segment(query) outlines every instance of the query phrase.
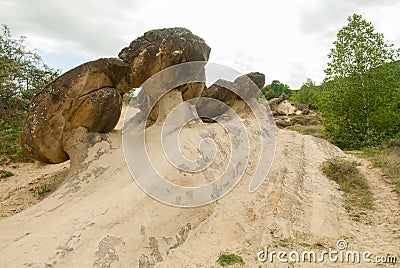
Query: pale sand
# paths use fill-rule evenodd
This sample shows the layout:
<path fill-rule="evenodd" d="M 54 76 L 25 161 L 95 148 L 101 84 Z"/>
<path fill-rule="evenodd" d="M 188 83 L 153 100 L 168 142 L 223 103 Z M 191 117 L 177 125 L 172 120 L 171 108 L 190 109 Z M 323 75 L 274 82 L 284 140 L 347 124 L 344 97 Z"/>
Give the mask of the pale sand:
<path fill-rule="evenodd" d="M 301 135 L 291 131 L 277 130 L 276 141 L 276 153 L 272 168 L 264 184 L 254 193 L 250 194 L 248 188 L 254 163 L 246 170 L 246 174 L 232 191 L 216 203 L 198 208 L 176 208 L 161 203 L 146 195 L 132 179 L 126 166 L 121 145 L 121 132 L 117 130 L 107 135 L 109 141 L 101 141 L 90 148 L 85 163 L 79 163 L 69 173 L 60 187 L 42 201 L 12 216 L 0 219 L 0 267 L 150 267 L 154 264 L 158 267 L 220 267 L 216 261 L 221 252 L 234 253 L 243 257 L 246 267 L 268 267 L 256 260 L 256 254 L 265 246 L 275 250 L 291 250 L 279 244 L 283 241 L 292 241 L 297 249 L 310 250 L 306 245 L 322 244 L 323 248 L 335 248 L 336 240 L 346 238 L 351 250 L 370 250 L 376 254 L 399 253 L 400 225 L 399 199 L 378 171 L 369 167 L 369 163 L 363 160 L 360 169 L 366 176 L 372 187 L 377 210 L 360 223 L 351 220 L 343 207 L 343 199 L 337 185 L 322 174 L 320 164 L 325 160 L 335 156 L 351 158 L 325 140 Z M 219 171 L 217 167 L 211 173 L 192 178 L 179 176 L 180 173 L 167 164 L 161 164 L 161 172 L 177 183 L 188 184 L 207 181 Z M 182 132 L 182 144 L 189 146 L 205 128 L 204 124 L 195 124 L 187 131 Z M 165 163 L 155 147 L 152 157 L 161 163 Z M 325 262 L 323 267 L 341 267 L 344 265 Z M 45 168 L 61 170 L 69 163 Z M 257 148 L 252 146 L 251 162 L 257 154 Z M 220 140 L 220 148 L 228 148 L 227 144 Z M 275 267 L 287 267 L 287 264 L 278 265 L 275 261 Z M 150 134 L 158 132 L 155 126 Z M 313 266 L 307 263 L 305 267 Z"/>

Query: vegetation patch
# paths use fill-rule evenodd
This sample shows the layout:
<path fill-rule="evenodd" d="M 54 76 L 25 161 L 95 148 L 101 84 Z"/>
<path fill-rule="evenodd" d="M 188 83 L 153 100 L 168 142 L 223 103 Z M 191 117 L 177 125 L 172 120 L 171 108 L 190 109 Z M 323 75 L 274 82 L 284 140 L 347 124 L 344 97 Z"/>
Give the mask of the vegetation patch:
<path fill-rule="evenodd" d="M 10 161 L 28 161 L 28 159 L 24 157 L 20 145 L 20 134 L 22 130 L 22 120 L 8 120 L 0 119 L 0 163 L 4 163 Z"/>
<path fill-rule="evenodd" d="M 221 253 L 217 261 L 220 265 L 224 267 L 229 265 L 240 264 L 238 265 L 243 265 L 245 264 L 242 258 L 242 257 L 239 256 L 234 254 L 226 253 Z"/>
<path fill-rule="evenodd" d="M 359 221 L 362 216 L 367 214 L 369 210 L 375 209 L 374 208 L 371 191 L 366 180 L 357 169 L 358 163 L 354 161 L 349 161 L 339 158 L 334 158 L 324 162 L 322 165 L 322 170 L 328 178 L 336 182 L 344 193 L 345 199 L 345 207 L 353 220 Z"/>
<path fill-rule="evenodd" d="M 13 176 L 14 174 L 12 172 L 4 170 L 0 170 L 0 179 L 1 179 Z"/>
<path fill-rule="evenodd" d="M 47 184 L 43 184 L 38 188 L 37 192 L 39 196 L 42 196 L 52 191 L 51 190 L 51 189 L 49 185 Z"/>
<path fill-rule="evenodd" d="M 312 113 L 305 115 L 278 116 L 277 118 L 289 122 L 289 126 L 285 127 L 285 129 L 292 130 L 304 135 L 309 135 L 317 137 L 326 139 L 324 132 L 324 128 L 322 120 L 320 116 L 317 112 L 312 112 Z"/>
<path fill-rule="evenodd" d="M 384 173 L 389 180 L 395 187 L 396 193 L 400 195 L 400 138 L 395 140 L 391 140 L 384 142 L 381 146 L 377 147 L 372 147 L 363 149 L 359 155 L 369 160 L 373 163 L 374 167 L 380 168 Z"/>
<path fill-rule="evenodd" d="M 294 240 L 293 240 L 290 238 L 283 238 L 281 239 L 280 239 L 276 241 L 274 246 L 277 248 L 294 248 Z"/>
<path fill-rule="evenodd" d="M 286 128 L 286 129 L 295 131 L 300 133 L 301 134 L 305 135 L 309 135 L 320 138 L 326 138 L 324 134 L 324 129 L 322 125 L 311 125 L 307 126 L 297 125 L 293 125 L 295 126 L 290 126 Z"/>

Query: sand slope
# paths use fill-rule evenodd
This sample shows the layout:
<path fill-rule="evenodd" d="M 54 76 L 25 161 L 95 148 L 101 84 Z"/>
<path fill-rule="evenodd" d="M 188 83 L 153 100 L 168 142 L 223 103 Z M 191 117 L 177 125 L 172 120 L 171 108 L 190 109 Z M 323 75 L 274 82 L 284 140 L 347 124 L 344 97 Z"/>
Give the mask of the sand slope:
<path fill-rule="evenodd" d="M 242 256 L 248 268 L 263 265 L 256 260 L 256 253 L 266 246 L 275 249 L 288 249 L 282 241 L 290 243 L 299 249 L 309 249 L 308 245 L 318 244 L 321 249 L 335 246 L 337 240 L 345 237 L 352 249 L 359 250 L 368 248 L 378 254 L 395 253 L 399 248 L 399 200 L 377 172 L 367 167 L 368 163 L 363 161 L 362 172 L 366 172 L 374 189 L 377 210 L 368 222 L 357 223 L 350 219 L 343 207 L 341 194 L 337 189 L 337 185 L 322 174 L 319 167 L 324 160 L 336 156 L 345 156 L 341 150 L 324 140 L 283 130 L 277 130 L 275 160 L 266 181 L 255 193 L 249 194 L 248 189 L 252 167 L 246 170 L 246 174 L 232 192 L 213 204 L 197 208 L 176 208 L 161 203 L 146 195 L 132 179 L 126 166 L 121 145 L 121 132 L 117 130 L 109 134 L 89 134 L 90 146 L 76 145 L 82 154 L 78 160 L 72 160 L 70 172 L 58 190 L 39 203 L 15 215 L 0 221 L 0 267 L 219 267 L 216 261 L 221 252 L 229 252 Z M 184 134 L 184 139 L 191 140 L 193 134 L 205 127 L 201 125 L 192 126 L 191 134 Z M 327 262 L 324 266 L 336 266 Z"/>

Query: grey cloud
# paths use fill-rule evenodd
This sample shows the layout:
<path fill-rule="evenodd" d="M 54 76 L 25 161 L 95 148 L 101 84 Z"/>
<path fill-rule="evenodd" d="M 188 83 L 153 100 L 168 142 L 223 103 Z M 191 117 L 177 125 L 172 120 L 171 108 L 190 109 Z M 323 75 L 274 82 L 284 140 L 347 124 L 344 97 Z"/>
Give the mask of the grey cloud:
<path fill-rule="evenodd" d="M 306 6 L 300 9 L 300 20 L 299 25 L 300 29 L 303 33 L 310 34 L 318 33 L 335 28 L 342 24 L 345 24 L 347 17 L 353 13 L 355 13 L 365 8 L 369 8 L 395 5 L 399 4 L 397 0 L 382 0 L 378 1 L 374 0 L 354 0 L 350 1 L 346 0 L 338 0 L 334 1 L 330 0 L 319 0 L 314 7 Z"/>
<path fill-rule="evenodd" d="M 259 66 L 263 64 L 265 60 L 259 57 L 256 57 L 248 53 L 236 52 L 234 55 L 233 62 L 234 66 L 244 72 L 258 71 L 262 72 L 262 70 L 256 70 L 255 66 Z"/>
<path fill-rule="evenodd" d="M 121 36 L 126 35 L 131 35 L 133 39 L 137 35 L 141 35 L 144 30 L 143 24 L 134 19 L 134 14 L 142 7 L 139 1 L 126 0 L 120 1 L 107 1 L 109 6 L 105 5 L 105 3 L 93 0 L 77 1 L 34 0 L 32 1 L 14 0 L 10 1 L 4 0 L 1 3 L 0 13 L 1 23 L 9 25 L 12 31 L 20 33 L 24 35 L 35 35 L 43 38 L 55 40 L 61 44 L 67 44 L 84 53 L 91 55 L 109 56 L 116 55 L 122 47 L 128 45 L 121 40 Z M 127 13 L 131 10 L 131 14 Z"/>
<path fill-rule="evenodd" d="M 292 64 L 291 67 L 290 75 L 288 83 L 292 89 L 299 89 L 304 82 L 306 81 L 305 74 L 307 71 L 306 67 L 300 62 L 296 62 Z"/>

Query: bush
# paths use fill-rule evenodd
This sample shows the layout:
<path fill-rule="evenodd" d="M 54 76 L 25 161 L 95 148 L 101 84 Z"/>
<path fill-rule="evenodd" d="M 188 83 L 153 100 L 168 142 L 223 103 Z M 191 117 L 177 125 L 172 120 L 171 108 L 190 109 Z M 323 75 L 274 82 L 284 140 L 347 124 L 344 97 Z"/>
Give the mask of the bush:
<path fill-rule="evenodd" d="M 264 96 L 267 100 L 270 100 L 274 98 L 278 98 L 282 93 L 285 93 L 289 98 L 292 94 L 292 90 L 290 90 L 289 86 L 285 84 L 284 84 L 277 80 L 273 80 L 271 84 L 266 86 L 261 90 Z"/>

